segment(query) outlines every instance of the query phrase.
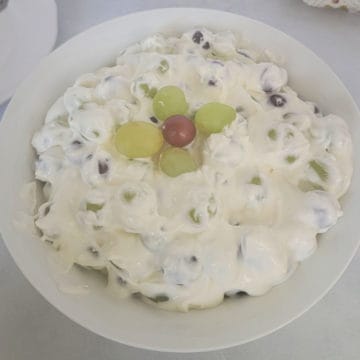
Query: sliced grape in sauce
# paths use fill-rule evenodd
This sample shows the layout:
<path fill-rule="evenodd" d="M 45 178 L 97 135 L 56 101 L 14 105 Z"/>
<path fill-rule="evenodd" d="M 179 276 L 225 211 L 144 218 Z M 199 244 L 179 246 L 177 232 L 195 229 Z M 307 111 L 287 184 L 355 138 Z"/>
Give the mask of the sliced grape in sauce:
<path fill-rule="evenodd" d="M 275 106 L 276 107 L 283 107 L 286 103 L 287 102 L 284 96 L 278 94 L 275 94 L 271 95 L 269 99 L 270 99 L 271 104 Z"/>
<path fill-rule="evenodd" d="M 193 42 L 197 44 L 200 44 L 204 39 L 203 33 L 200 31 L 195 31 L 195 32 L 192 37 Z"/>

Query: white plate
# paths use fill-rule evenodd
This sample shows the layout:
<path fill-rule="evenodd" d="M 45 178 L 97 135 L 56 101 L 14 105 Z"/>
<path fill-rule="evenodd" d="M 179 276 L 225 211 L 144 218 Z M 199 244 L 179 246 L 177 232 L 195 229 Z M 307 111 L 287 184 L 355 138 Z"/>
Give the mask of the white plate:
<path fill-rule="evenodd" d="M 27 76 L 43 56 L 47 55 L 53 47 L 57 36 L 57 8 L 54 0 L 10 0 L 7 7 L 0 14 L 0 104 L 9 98 L 14 92 L 19 83 Z"/>
<path fill-rule="evenodd" d="M 332 112 L 345 118 L 352 130 L 355 154 L 360 154 L 360 114 L 350 95 L 341 82 L 328 66 L 313 53 L 298 42 L 279 31 L 259 22 L 233 14 L 213 10 L 173 8 L 156 10 L 128 15 L 97 26 L 74 38 L 48 56 L 18 90 L 7 109 L 0 127 L 0 162 L 1 166 L 0 189 L 0 228 L 7 246 L 18 266 L 37 290 L 60 311 L 76 322 L 96 333 L 119 342 L 141 348 L 166 351 L 191 352 L 219 349 L 245 343 L 265 335 L 283 326 L 302 314 L 321 298 L 334 284 L 348 265 L 359 244 L 358 223 L 360 196 L 359 156 L 356 157 L 353 182 L 344 202 L 344 215 L 335 227 L 322 237 L 318 250 L 311 258 L 304 262 L 289 280 L 262 297 L 246 297 L 239 300 L 230 300 L 215 308 L 201 311 L 192 311 L 185 314 L 162 311 L 132 299 L 117 301 L 98 284 L 89 295 L 67 295 L 58 290 L 47 260 L 46 249 L 38 239 L 22 232 L 13 225 L 13 219 L 19 208 L 18 195 L 23 184 L 33 178 L 34 153 L 31 149 L 30 140 L 34 131 L 41 126 L 49 106 L 80 74 L 113 63 L 121 48 L 156 32 L 183 31 L 196 26 L 206 26 L 214 30 L 230 29 L 243 34 L 258 46 L 285 57 L 291 85 L 304 97 L 315 101 L 325 113 Z"/>

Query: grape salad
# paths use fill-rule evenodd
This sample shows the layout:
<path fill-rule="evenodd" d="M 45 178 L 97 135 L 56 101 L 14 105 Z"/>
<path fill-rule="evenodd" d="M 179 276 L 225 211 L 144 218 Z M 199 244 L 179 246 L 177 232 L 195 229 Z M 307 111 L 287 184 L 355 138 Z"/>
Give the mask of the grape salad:
<path fill-rule="evenodd" d="M 344 120 L 335 115 L 324 115 L 316 105 L 299 97 L 287 84 L 287 71 L 273 62 L 264 53 L 253 49 L 230 32 L 214 33 L 206 29 L 196 29 L 176 36 L 154 35 L 121 51 L 115 65 L 80 76 L 49 109 L 43 126 L 34 136 L 32 142 L 37 154 L 35 177 L 42 185 L 44 199 L 34 220 L 43 241 L 48 244 L 69 269 L 75 265 L 102 271 L 107 277 L 108 287 L 120 297 L 136 295 L 147 302 L 169 310 L 186 311 L 190 309 L 216 306 L 226 298 L 247 294 L 253 296 L 261 295 L 288 278 L 299 263 L 311 255 L 317 248 L 317 235 L 328 231 L 343 213 L 338 200 L 348 189 L 352 174 L 352 144 L 347 125 Z"/>

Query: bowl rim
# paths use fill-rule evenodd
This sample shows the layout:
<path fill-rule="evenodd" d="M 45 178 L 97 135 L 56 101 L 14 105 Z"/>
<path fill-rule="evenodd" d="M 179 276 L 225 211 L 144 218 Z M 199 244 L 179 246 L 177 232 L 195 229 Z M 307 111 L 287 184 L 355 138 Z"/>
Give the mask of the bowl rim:
<path fill-rule="evenodd" d="M 222 345 L 217 345 L 206 347 L 200 347 L 195 349 L 168 347 L 158 347 L 126 340 L 120 340 L 114 336 L 110 336 L 99 331 L 94 327 L 84 321 L 82 317 L 74 313 L 70 314 L 64 306 L 59 302 L 53 301 L 52 297 L 38 282 L 34 277 L 26 271 L 20 261 L 18 261 L 17 254 L 15 250 L 12 246 L 10 238 L 3 229 L 0 216 L 1 233 L 5 244 L 15 263 L 25 277 L 41 296 L 62 314 L 84 328 L 104 338 L 112 340 L 119 343 L 137 348 L 155 351 L 166 352 L 192 353 L 205 352 L 224 349 L 248 343 L 270 334 L 285 326 L 302 315 L 322 299 L 336 283 L 343 274 L 355 255 L 360 245 L 360 238 L 342 269 L 323 292 L 316 297 L 303 309 L 278 325 L 249 338 L 245 341 L 235 341 L 226 343 Z M 116 17 L 88 28 L 72 37 L 63 43 L 43 59 L 25 79 L 17 89 L 13 97 L 7 107 L 0 124 L 0 138 L 4 132 L 5 134 L 7 125 L 10 121 L 12 107 L 16 105 L 17 101 L 27 84 L 31 79 L 41 68 L 42 64 L 46 63 L 49 58 L 55 57 L 65 48 L 71 46 L 83 37 L 87 37 L 94 34 L 100 29 L 117 22 L 121 19 L 153 14 L 165 15 L 163 13 L 181 11 L 186 12 L 213 13 L 213 15 L 219 15 L 230 14 L 251 22 L 264 28 L 279 33 L 288 40 L 294 43 L 304 51 L 310 53 L 325 68 L 333 74 L 339 85 L 350 100 L 358 118 L 360 118 L 360 111 L 354 99 L 346 87 L 332 68 L 326 63 L 319 56 L 296 39 L 284 32 L 263 22 L 240 14 L 215 9 L 192 7 L 167 7 L 135 12 Z"/>

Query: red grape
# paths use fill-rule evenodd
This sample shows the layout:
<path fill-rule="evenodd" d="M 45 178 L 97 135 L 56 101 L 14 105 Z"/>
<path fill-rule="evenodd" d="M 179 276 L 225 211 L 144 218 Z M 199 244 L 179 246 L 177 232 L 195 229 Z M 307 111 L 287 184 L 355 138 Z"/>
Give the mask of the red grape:
<path fill-rule="evenodd" d="M 173 115 L 166 120 L 162 126 L 162 130 L 164 138 L 169 144 L 175 147 L 182 147 L 190 144 L 193 140 L 196 134 L 196 129 L 192 121 L 186 117 L 182 115 Z"/>

